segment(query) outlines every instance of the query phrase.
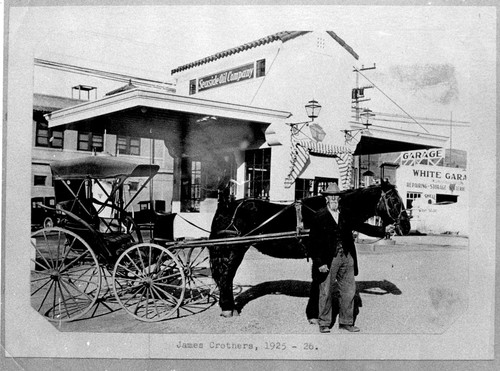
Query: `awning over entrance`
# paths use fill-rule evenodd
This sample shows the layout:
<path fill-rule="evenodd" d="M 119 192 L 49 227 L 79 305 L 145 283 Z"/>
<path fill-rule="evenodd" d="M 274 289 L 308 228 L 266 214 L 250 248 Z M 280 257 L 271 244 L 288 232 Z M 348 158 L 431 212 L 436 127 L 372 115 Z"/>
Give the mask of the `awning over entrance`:
<path fill-rule="evenodd" d="M 143 88 L 133 88 L 93 101 L 56 111 L 46 116 L 50 127 L 64 126 L 68 129 L 84 131 L 101 132 L 112 134 L 164 140 L 169 151 L 173 156 L 190 155 L 203 155 L 204 151 L 243 149 L 263 144 L 266 139 L 264 132 L 268 126 L 274 123 L 284 126 L 284 121 L 290 116 L 289 112 L 240 105 L 189 97 Z"/>
<path fill-rule="evenodd" d="M 391 128 L 376 125 L 372 125 L 369 130 L 372 135 L 368 136 L 362 134 L 361 138 L 357 144 L 353 154 L 356 155 L 362 155 L 411 151 L 413 150 L 435 148 L 440 148 L 445 146 L 449 137 L 440 135 L 414 131 Z"/>
<path fill-rule="evenodd" d="M 341 146 L 329 144 L 308 140 L 297 140 L 292 142 L 289 172 L 285 180 L 285 187 L 288 188 L 294 183 L 296 179 L 303 171 L 309 160 L 309 156 L 331 157 L 335 159 L 338 165 L 340 178 L 340 182 L 339 186 L 343 189 L 346 189 L 350 187 L 352 172 L 352 161 L 353 157 L 351 149 L 345 146 Z"/>

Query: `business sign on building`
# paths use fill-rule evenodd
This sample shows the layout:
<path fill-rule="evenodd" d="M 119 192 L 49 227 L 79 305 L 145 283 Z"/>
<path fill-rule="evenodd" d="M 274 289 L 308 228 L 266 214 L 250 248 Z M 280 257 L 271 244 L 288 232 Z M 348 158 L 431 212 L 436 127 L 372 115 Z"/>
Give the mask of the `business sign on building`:
<path fill-rule="evenodd" d="M 437 165 L 444 159 L 445 155 L 445 150 L 442 148 L 432 148 L 434 149 L 429 149 L 410 151 L 404 152 L 400 155 L 399 159 L 401 165 L 417 165 L 421 164 L 430 165 Z"/>
<path fill-rule="evenodd" d="M 229 84 L 251 79 L 254 78 L 255 72 L 254 63 L 250 63 L 245 65 L 234 68 L 227 70 L 203 77 L 198 79 L 198 92 L 209 89 L 224 86 Z"/>
<path fill-rule="evenodd" d="M 439 166 L 419 165 L 413 166 L 400 166 L 397 171 L 398 186 L 406 190 L 406 192 L 416 192 L 422 194 L 423 198 L 430 198 L 435 199 L 435 194 L 459 195 L 464 194 L 467 190 L 467 177 L 466 170 L 461 168 L 455 168 Z"/>

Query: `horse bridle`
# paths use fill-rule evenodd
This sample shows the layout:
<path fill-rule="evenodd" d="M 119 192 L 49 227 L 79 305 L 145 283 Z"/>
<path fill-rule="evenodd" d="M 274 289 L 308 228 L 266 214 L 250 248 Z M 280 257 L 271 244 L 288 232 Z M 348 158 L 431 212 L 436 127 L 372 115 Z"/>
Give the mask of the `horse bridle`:
<path fill-rule="evenodd" d="M 388 199 L 387 195 L 392 192 L 395 192 L 395 189 L 392 188 L 387 191 L 381 190 L 381 196 L 377 205 L 377 210 L 378 210 L 381 203 L 383 203 L 384 208 L 387 215 L 392 221 L 395 226 L 399 226 L 400 224 L 401 216 L 404 211 L 403 202 L 403 201 L 397 192 L 396 193 L 396 197 L 399 199 L 400 203 L 399 214 L 395 217 L 391 214 L 391 210 L 388 204 Z"/>

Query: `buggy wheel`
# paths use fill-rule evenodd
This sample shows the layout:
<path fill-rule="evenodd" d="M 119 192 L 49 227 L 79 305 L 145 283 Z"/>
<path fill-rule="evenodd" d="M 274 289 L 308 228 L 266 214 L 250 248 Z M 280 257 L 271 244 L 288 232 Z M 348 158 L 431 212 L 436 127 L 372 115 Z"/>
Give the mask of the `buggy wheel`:
<path fill-rule="evenodd" d="M 98 297 L 101 286 L 101 274 L 97 258 L 88 244 L 74 232 L 58 227 L 40 229 L 31 235 L 31 306 L 50 321 L 65 322 L 75 320 L 86 314 L 94 305 Z"/>
<path fill-rule="evenodd" d="M 170 251 L 162 246 L 150 243 L 142 243 L 130 247 L 121 254 L 116 263 L 113 272 L 113 289 L 117 300 L 122 308 L 137 319 L 148 322 L 154 322 L 164 320 L 177 310 L 183 301 L 185 290 L 185 277 L 180 263 Z"/>
<path fill-rule="evenodd" d="M 204 247 L 197 247 L 193 248 L 182 248 L 175 250 L 176 256 L 179 260 L 182 266 L 186 280 L 186 291 L 184 297 L 184 304 L 197 303 L 209 303 L 214 300 L 214 292 L 216 288 L 215 282 L 212 279 L 209 261 L 208 248 Z"/>

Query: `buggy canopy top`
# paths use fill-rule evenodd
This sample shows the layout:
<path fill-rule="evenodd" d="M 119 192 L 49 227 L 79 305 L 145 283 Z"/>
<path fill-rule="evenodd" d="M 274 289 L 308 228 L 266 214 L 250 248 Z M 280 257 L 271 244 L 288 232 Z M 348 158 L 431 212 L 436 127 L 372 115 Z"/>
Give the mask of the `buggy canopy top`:
<path fill-rule="evenodd" d="M 55 177 L 59 179 L 77 179 L 92 178 L 96 179 L 117 178 L 142 177 L 151 177 L 157 174 L 159 167 L 158 165 L 142 164 L 137 164 L 117 159 L 113 157 L 103 156 L 90 156 L 75 159 L 56 161 L 51 164 L 52 171 Z"/>

